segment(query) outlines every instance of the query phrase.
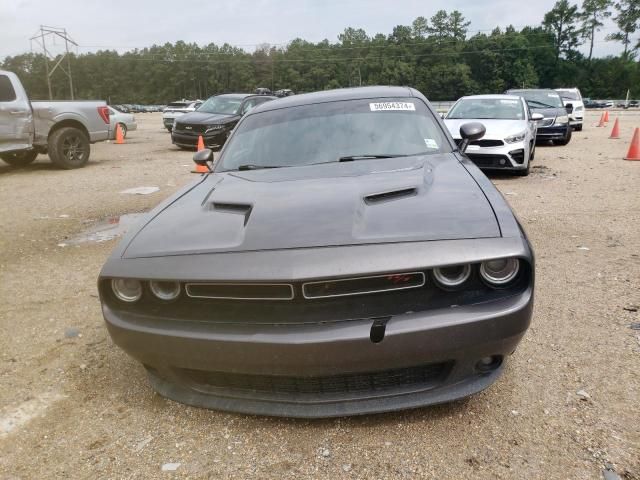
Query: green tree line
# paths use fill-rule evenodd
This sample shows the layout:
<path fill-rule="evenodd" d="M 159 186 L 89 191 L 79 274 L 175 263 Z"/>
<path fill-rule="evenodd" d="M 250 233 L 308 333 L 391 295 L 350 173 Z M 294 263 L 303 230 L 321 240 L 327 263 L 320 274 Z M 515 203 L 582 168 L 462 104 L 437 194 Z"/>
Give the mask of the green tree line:
<path fill-rule="evenodd" d="M 70 61 L 76 98 L 108 100 L 111 104 L 124 103 L 162 104 L 179 98 L 205 98 L 216 93 L 253 91 L 256 87 L 287 88 L 301 92 L 362 85 L 407 85 L 415 87 L 432 100 L 454 100 L 463 95 L 498 92 L 514 87 L 545 87 L 578 86 L 585 96 L 597 98 L 624 98 L 628 88 L 634 98 L 640 97 L 640 64 L 635 57 L 640 45 L 633 35 L 640 29 L 640 0 L 584 0 L 580 6 L 565 0 L 559 0 L 545 16 L 542 24 L 518 29 L 511 27 L 469 35 L 469 23 L 460 11 L 439 11 L 429 18 L 420 16 L 409 25 L 397 25 L 390 34 L 369 35 L 362 29 L 346 28 L 334 43 L 327 40 L 315 43 L 299 38 L 282 47 L 262 45 L 251 52 L 229 45 L 200 45 L 180 41 L 121 53 L 111 49 L 71 56 Z M 0 67 L 18 73 L 32 99 L 48 99 L 44 55 L 28 53 L 5 58 Z M 608 17 L 617 25 L 615 31 L 607 36 L 607 41 L 618 42 L 624 47 L 621 56 L 593 57 L 594 38 Z M 69 98 L 68 80 L 62 72 L 56 72 L 51 79 L 54 99 Z M 585 55 L 578 50 L 584 44 L 589 53 Z"/>

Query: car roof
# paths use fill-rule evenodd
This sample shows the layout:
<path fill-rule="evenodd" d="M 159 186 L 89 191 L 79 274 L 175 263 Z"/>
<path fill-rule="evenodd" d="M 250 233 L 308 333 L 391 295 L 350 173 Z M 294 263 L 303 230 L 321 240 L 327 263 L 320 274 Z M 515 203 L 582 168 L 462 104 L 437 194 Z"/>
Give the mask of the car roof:
<path fill-rule="evenodd" d="M 558 93 L 553 89 L 538 88 L 536 89 L 510 89 L 506 91 L 511 92 L 526 92 L 530 91 L 532 92 L 536 91 L 541 92 L 551 92 Z"/>
<path fill-rule="evenodd" d="M 502 94 L 484 94 L 480 95 L 476 95 L 464 96 L 458 100 L 469 99 L 506 99 L 511 100 L 516 99 L 521 100 L 522 97 L 516 95 Z"/>
<path fill-rule="evenodd" d="M 251 96 L 254 94 L 238 93 L 229 93 L 227 94 L 221 94 L 213 95 L 208 98 L 217 97 L 236 98 L 243 99 L 249 96 Z"/>
<path fill-rule="evenodd" d="M 372 98 L 395 98 L 418 97 L 417 92 L 413 89 L 408 87 L 380 86 L 371 86 L 369 87 L 360 87 L 339 89 L 322 91 L 291 96 L 280 98 L 272 102 L 268 102 L 260 106 L 259 112 L 264 112 L 279 109 L 314 104 L 331 102 Z"/>

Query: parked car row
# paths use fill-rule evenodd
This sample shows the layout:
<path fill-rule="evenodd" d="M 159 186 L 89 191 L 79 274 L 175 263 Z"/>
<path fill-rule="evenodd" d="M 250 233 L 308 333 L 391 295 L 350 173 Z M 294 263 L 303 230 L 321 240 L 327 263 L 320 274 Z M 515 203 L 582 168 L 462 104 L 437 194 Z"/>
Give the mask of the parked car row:
<path fill-rule="evenodd" d="M 159 112 L 163 111 L 166 105 L 148 105 L 126 104 L 113 105 L 113 107 L 123 113 L 146 113 Z"/>
<path fill-rule="evenodd" d="M 480 95 L 463 97 L 454 104 L 444 118 L 444 122 L 456 142 L 461 143 L 461 126 L 467 122 L 474 121 L 480 122 L 487 128 L 483 139 L 470 143 L 467 147 L 467 156 L 481 168 L 489 170 L 498 169 L 525 176 L 530 173 L 530 162 L 534 159 L 536 142 L 551 141 L 557 145 L 565 145 L 570 142 L 573 129 L 582 130 L 584 114 L 584 107 L 580 93 L 577 89 L 513 89 L 507 91 L 505 95 Z"/>

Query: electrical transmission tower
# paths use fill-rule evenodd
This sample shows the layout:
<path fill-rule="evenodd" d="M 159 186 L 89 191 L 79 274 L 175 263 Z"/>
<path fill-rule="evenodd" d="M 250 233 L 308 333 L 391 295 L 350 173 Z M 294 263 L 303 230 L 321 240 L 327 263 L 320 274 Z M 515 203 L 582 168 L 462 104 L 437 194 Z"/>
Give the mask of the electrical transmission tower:
<path fill-rule="evenodd" d="M 72 101 L 74 98 L 74 94 L 69 51 L 69 44 L 77 46 L 79 45 L 69 37 L 65 28 L 60 28 L 41 25 L 38 33 L 30 38 L 32 52 L 34 42 L 42 48 L 45 58 L 45 69 L 49 95 L 49 99 L 52 99 L 51 77 L 58 67 L 66 74 L 69 80 L 70 96 Z M 55 41 L 56 36 L 60 38 L 64 41 L 65 47 L 65 52 L 57 61 L 51 70 L 49 68 L 49 60 L 55 61 L 57 55 L 53 55 L 47 47 L 47 40 Z M 61 62 L 66 58 L 66 69 L 61 66 Z"/>

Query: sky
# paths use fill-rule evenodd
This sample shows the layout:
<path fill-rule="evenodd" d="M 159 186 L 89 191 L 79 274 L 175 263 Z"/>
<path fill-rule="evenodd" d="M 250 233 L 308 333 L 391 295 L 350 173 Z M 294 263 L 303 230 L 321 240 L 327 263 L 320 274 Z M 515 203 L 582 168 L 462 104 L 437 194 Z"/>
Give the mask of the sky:
<path fill-rule="evenodd" d="M 76 51 L 82 53 L 108 48 L 121 51 L 181 40 L 201 44 L 226 42 L 252 51 L 258 43 L 285 44 L 296 37 L 315 42 L 325 39 L 336 43 L 338 34 L 347 27 L 362 28 L 371 36 L 377 33 L 389 34 L 396 25 L 410 25 L 417 16 L 431 17 L 438 9 L 460 10 L 471 23 L 469 34 L 511 24 L 518 28 L 528 25 L 538 25 L 546 12 L 553 7 L 555 0 L 264 0 L 131 0 L 127 2 L 112 2 L 101 0 L 0 0 L 0 58 L 30 51 L 30 37 L 36 34 L 41 24 L 64 28 L 79 45 Z M 610 20 L 603 31 L 599 32 L 594 49 L 594 56 L 617 55 L 623 50 L 619 43 L 604 41 L 605 35 L 616 29 Z M 52 48 L 54 53 L 60 52 L 63 44 L 58 42 Z"/>

